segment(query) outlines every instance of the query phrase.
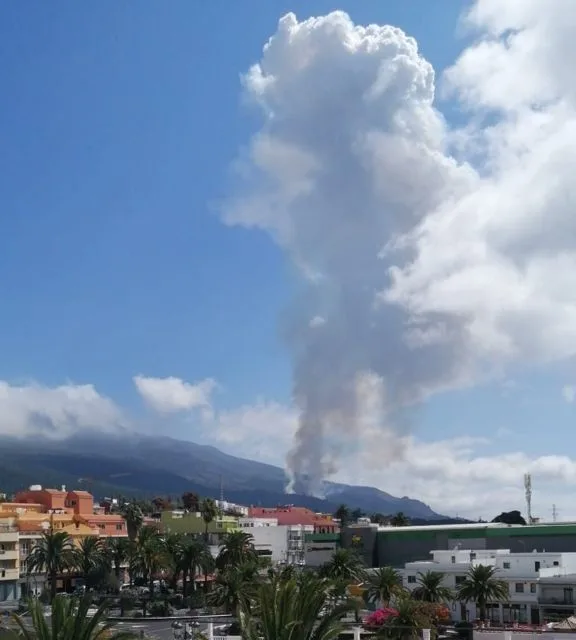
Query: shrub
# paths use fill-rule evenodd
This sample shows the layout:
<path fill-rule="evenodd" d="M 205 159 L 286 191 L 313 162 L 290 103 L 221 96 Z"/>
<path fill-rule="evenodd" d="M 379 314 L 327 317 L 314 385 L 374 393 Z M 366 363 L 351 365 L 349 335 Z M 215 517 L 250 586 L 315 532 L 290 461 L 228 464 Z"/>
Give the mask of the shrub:
<path fill-rule="evenodd" d="M 169 603 L 165 601 L 154 601 L 150 603 L 148 610 L 149 615 L 155 617 L 164 617 L 172 615 L 173 610 Z"/>
<path fill-rule="evenodd" d="M 181 594 L 173 594 L 175 595 L 170 595 L 167 599 L 167 601 L 172 607 L 182 609 L 180 608 L 185 608 L 186 604 L 184 600 L 184 596 Z"/>

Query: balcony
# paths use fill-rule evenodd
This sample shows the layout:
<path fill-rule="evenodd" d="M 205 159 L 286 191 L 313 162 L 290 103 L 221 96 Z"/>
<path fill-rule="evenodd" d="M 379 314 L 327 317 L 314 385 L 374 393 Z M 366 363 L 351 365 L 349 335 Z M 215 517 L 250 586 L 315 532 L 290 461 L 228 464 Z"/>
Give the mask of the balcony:
<path fill-rule="evenodd" d="M 17 580 L 19 579 L 19 569 L 15 568 L 16 569 L 0 569 L 0 581 Z"/>
<path fill-rule="evenodd" d="M 10 527 L 6 527 L 4 528 L 0 528 L 0 543 L 9 542 L 18 542 L 18 530 L 14 528 Z"/>
<path fill-rule="evenodd" d="M 565 607 L 563 606 L 574 608 L 576 605 L 576 600 L 573 598 L 564 598 L 561 596 L 557 597 L 544 595 L 541 595 L 538 600 L 539 604 L 542 605 Z"/>
<path fill-rule="evenodd" d="M 7 550 L 1 550 L 0 548 L 0 561 L 9 560 L 15 560 L 19 559 L 19 551 L 15 549 Z"/>

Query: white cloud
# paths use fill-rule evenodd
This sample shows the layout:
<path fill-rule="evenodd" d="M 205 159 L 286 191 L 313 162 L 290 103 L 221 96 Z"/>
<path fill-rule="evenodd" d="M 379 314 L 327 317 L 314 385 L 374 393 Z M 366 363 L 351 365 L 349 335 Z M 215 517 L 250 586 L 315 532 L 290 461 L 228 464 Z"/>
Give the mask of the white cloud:
<path fill-rule="evenodd" d="M 121 410 L 108 398 L 99 394 L 91 384 L 80 385 L 68 384 L 55 387 L 48 387 L 34 383 L 22 385 L 12 385 L 5 381 L 0 381 L 0 434 L 21 437 L 40 435 L 52 438 L 63 438 L 74 434 L 81 430 L 113 430 L 127 426 L 127 421 Z"/>
<path fill-rule="evenodd" d="M 294 330 L 289 334 L 294 361 L 294 394 L 301 418 L 288 464 L 296 474 L 316 474 L 344 467 L 344 451 L 370 439 L 370 427 L 363 423 L 364 401 L 356 382 L 371 371 L 381 378 L 385 403 L 377 420 L 385 447 L 372 440 L 382 464 L 390 465 L 392 440 L 407 456 L 411 448 L 399 417 L 404 406 L 448 389 L 505 375 L 508 366 L 541 366 L 573 356 L 576 351 L 576 186 L 571 173 L 576 160 L 576 82 L 569 62 L 576 51 L 576 4 L 561 1 L 511 0 L 476 0 L 468 18 L 478 37 L 445 74 L 447 87 L 472 118 L 463 130 L 452 131 L 434 105 L 435 81 L 433 67 L 419 55 L 416 42 L 394 27 L 355 25 L 342 11 L 300 22 L 293 14 L 286 15 L 265 47 L 260 60 L 245 77 L 245 91 L 262 112 L 262 127 L 253 137 L 243 161 L 243 183 L 222 209 L 225 223 L 264 228 L 301 270 L 308 283 L 307 295 L 298 297 Z M 318 313 L 327 321 L 321 331 L 314 331 L 309 319 Z M 451 146 L 458 141 L 458 157 Z"/>
<path fill-rule="evenodd" d="M 217 385 L 213 379 L 208 378 L 194 384 L 186 382 L 177 377 L 157 378 L 139 375 L 132 378 L 138 392 L 146 403 L 154 410 L 161 413 L 174 413 L 194 409 L 211 410 L 211 396 Z"/>
<path fill-rule="evenodd" d="M 576 399 L 576 385 L 565 385 L 562 389 L 562 395 L 565 401 L 570 404 L 574 403 Z"/>
<path fill-rule="evenodd" d="M 259 400 L 256 404 L 240 406 L 231 410 L 226 410 L 215 413 L 213 421 L 205 422 L 204 427 L 206 433 L 219 445 L 225 448 L 231 453 L 264 462 L 282 465 L 284 455 L 291 445 L 297 425 L 297 412 L 273 401 Z"/>

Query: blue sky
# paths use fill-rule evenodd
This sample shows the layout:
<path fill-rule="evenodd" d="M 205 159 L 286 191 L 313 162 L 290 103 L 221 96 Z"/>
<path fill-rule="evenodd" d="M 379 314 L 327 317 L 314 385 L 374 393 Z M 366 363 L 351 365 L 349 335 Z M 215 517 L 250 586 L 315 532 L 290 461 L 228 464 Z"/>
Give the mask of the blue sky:
<path fill-rule="evenodd" d="M 261 125 L 261 115 L 243 99 L 240 76 L 262 57 L 263 44 L 276 32 L 279 18 L 292 10 L 300 21 L 341 8 L 356 24 L 391 23 L 417 39 L 421 54 L 434 66 L 440 86 L 442 73 L 473 40 L 462 29 L 458 18 L 472 3 L 455 0 L 440 2 L 291 2 L 169 2 L 107 3 L 35 2 L 3 4 L 0 10 L 0 79 L 3 95 L 0 123 L 0 296 L 3 301 L 0 340 L 0 379 L 12 385 L 92 384 L 133 416 L 145 413 L 132 379 L 137 374 L 159 378 L 174 377 L 191 382 L 213 377 L 221 387 L 215 392 L 220 412 L 253 403 L 260 397 L 289 406 L 292 382 L 291 360 L 281 336 L 282 318 L 299 283 L 294 266 L 265 230 L 223 224 L 216 211 L 233 190 L 230 167 Z M 530 455 L 566 453 L 549 442 L 548 424 L 565 435 L 573 424 L 573 405 L 562 400 L 562 387 L 572 382 L 573 369 L 568 358 L 558 356 L 546 370 L 516 362 L 496 379 L 437 396 L 410 414 L 411 429 L 424 441 L 490 434 L 490 443 L 478 445 L 478 455 L 520 451 Z M 205 440 L 211 434 L 191 427 L 189 419 L 173 418 L 173 434 Z M 437 104 L 453 127 L 467 120 L 459 103 L 439 100 Z"/>
<path fill-rule="evenodd" d="M 439 68 L 454 58 L 460 44 L 452 38 L 460 3 L 443 3 L 442 11 L 423 2 L 402 8 L 402 3 L 365 2 L 360 11 L 351 3 L 174 2 L 169 4 L 146 1 L 137 3 L 34 3 L 25 7 L 17 2 L 0 8 L 1 80 L 5 97 L 0 124 L 3 151 L 0 178 L 3 212 L 0 239 L 0 280 L 5 303 L 0 341 L 0 377 L 12 380 L 34 378 L 53 385 L 67 379 L 93 382 L 98 388 L 129 404 L 136 401 L 130 377 L 141 372 L 195 379 L 213 375 L 227 388 L 225 402 L 234 404 L 259 393 L 284 399 L 289 396 L 290 368 L 278 334 L 278 315 L 287 303 L 290 276 L 280 251 L 261 233 L 223 227 L 212 208 L 225 195 L 231 162 L 254 129 L 256 114 L 242 104 L 240 77 L 259 57 L 279 18 L 290 9 L 302 18 L 343 7 L 356 21 L 396 23 L 418 38 L 425 55 Z"/>

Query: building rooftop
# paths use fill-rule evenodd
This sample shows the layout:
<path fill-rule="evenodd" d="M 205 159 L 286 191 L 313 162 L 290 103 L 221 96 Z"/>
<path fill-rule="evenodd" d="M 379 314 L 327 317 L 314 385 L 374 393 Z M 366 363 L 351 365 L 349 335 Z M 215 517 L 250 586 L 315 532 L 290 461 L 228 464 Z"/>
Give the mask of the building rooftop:
<path fill-rule="evenodd" d="M 461 524 L 419 525 L 398 526 L 378 525 L 378 531 L 400 532 L 405 531 L 419 531 L 442 530 L 482 529 L 485 528 L 502 528 L 513 527 L 517 525 L 508 525 L 501 523 L 465 523 Z M 353 527 L 357 525 L 349 525 Z M 519 525 L 518 526 L 523 527 L 523 525 Z M 360 527 L 363 525 L 358 525 Z"/>
<path fill-rule="evenodd" d="M 325 524 L 336 525 L 332 517 L 324 514 L 317 514 L 310 510 L 304 507 L 297 507 L 290 505 L 269 508 L 271 507 L 250 507 L 248 516 L 252 518 L 276 518 L 279 525 L 304 525 Z"/>

